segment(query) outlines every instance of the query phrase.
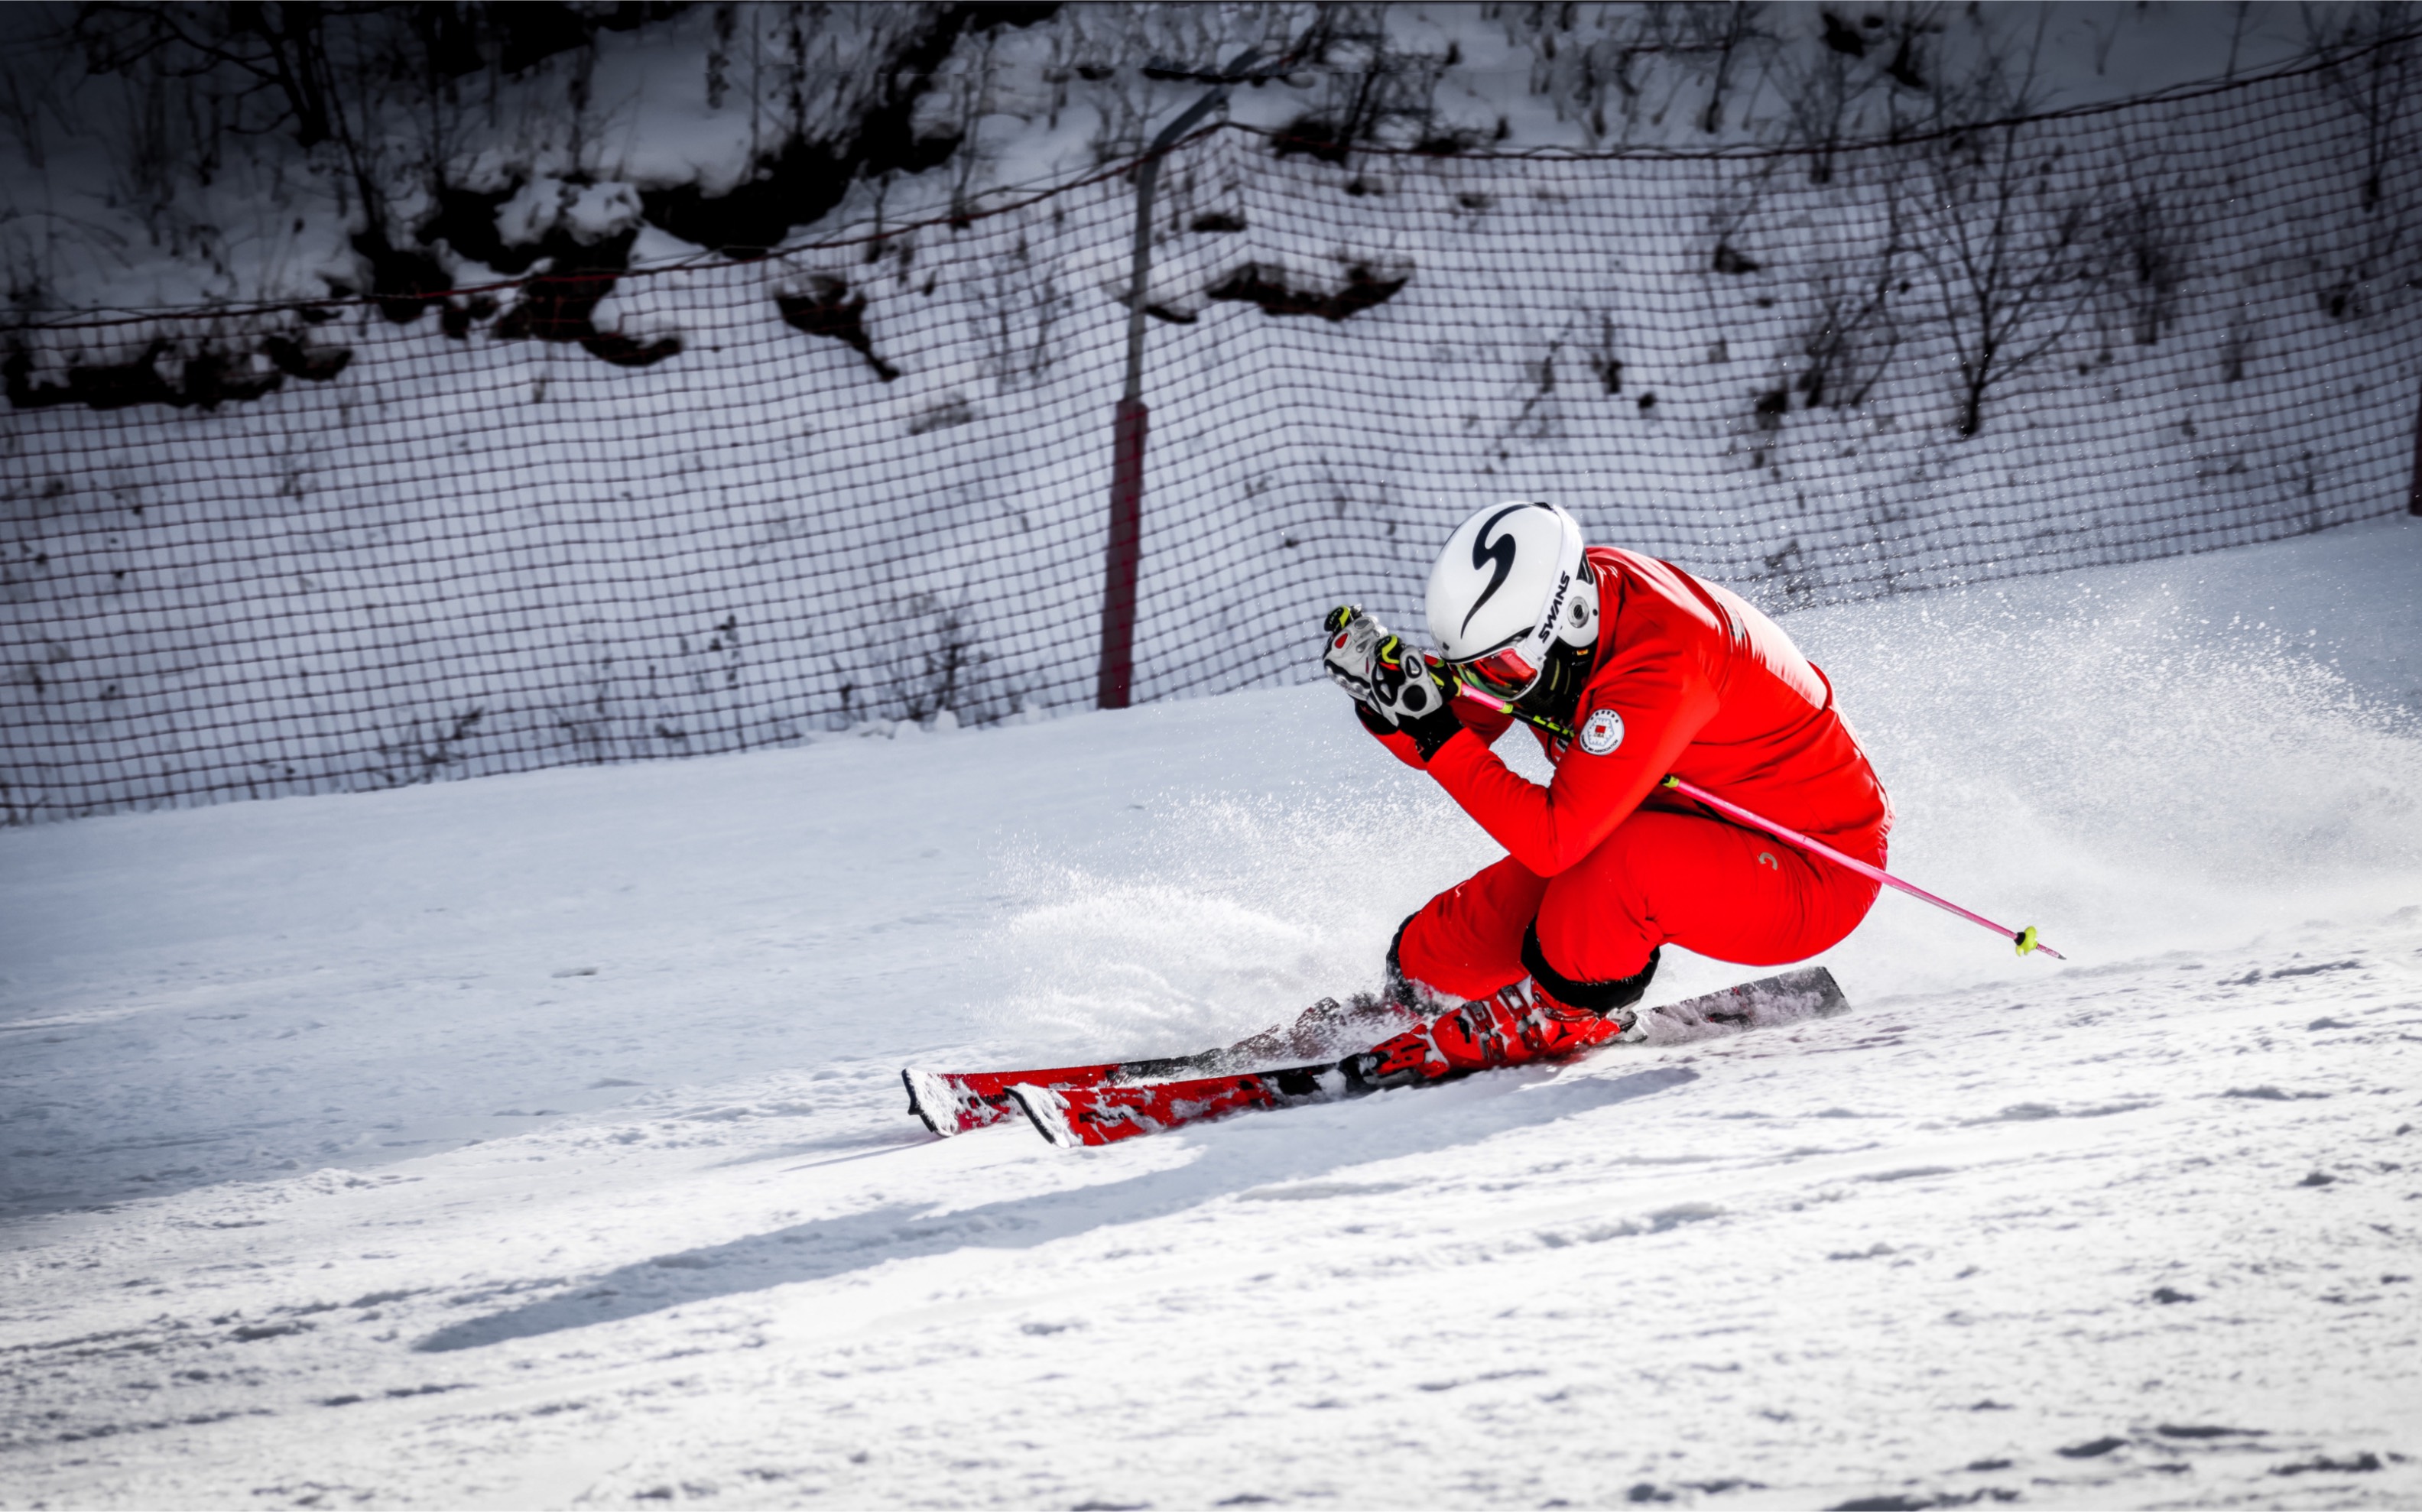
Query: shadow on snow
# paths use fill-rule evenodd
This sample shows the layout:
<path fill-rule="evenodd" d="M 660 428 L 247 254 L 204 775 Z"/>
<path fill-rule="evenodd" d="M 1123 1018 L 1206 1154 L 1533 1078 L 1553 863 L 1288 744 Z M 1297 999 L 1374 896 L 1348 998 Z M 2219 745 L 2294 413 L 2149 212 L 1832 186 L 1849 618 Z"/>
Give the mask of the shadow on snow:
<path fill-rule="evenodd" d="M 1357 1103 L 1258 1114 L 1195 1134 L 1201 1157 L 1182 1167 L 924 1217 L 914 1205 L 895 1205 L 841 1218 L 819 1220 L 716 1246 L 674 1252 L 611 1271 L 579 1289 L 447 1326 L 414 1346 L 425 1353 L 453 1351 L 633 1317 L 687 1304 L 798 1283 L 819 1281 L 884 1264 L 976 1247 L 1028 1249 L 1109 1227 L 1157 1219 L 1274 1182 L 1302 1180 L 1380 1160 L 1435 1152 L 1662 1092 L 1697 1079 L 1688 1067 L 1660 1065 L 1616 1077 L 1574 1076 L 1546 1069 L 1493 1073 L 1444 1087 L 1387 1094 Z"/>

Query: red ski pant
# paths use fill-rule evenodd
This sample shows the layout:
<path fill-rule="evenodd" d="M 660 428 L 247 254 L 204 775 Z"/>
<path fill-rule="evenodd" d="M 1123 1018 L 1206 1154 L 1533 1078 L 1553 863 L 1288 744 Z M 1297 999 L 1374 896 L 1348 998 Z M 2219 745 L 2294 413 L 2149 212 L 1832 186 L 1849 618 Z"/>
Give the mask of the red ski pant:
<path fill-rule="evenodd" d="M 1756 831 L 1696 814 L 1643 809 L 1625 821 L 1591 854 L 1557 876 L 1542 878 L 1508 857 L 1432 900 L 1408 921 L 1399 940 L 1399 965 L 1408 977 L 1451 996 L 1477 1000 L 1530 974 L 1521 957 L 1525 932 L 1535 924 L 1541 957 L 1558 973 L 1576 982 L 1612 982 L 1642 970 L 1652 950 L 1668 941 L 1714 959 L 1759 967 L 1804 959 L 1840 941 L 1863 919 L 1879 892 L 1878 883 Z M 1849 856 L 1881 866 L 1884 858 L 1883 826 L 1822 838 Z"/>

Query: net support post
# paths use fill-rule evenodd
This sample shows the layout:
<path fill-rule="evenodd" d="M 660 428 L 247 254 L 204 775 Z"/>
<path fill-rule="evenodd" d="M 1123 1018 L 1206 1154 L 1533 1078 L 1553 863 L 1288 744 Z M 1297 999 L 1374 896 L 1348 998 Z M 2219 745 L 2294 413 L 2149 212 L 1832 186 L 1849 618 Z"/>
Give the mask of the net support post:
<path fill-rule="evenodd" d="M 2414 470 L 2409 489 L 2408 512 L 2410 516 L 2422 517 L 2422 403 L 2417 403 Z"/>
<path fill-rule="evenodd" d="M 1140 398 L 1123 398 L 1117 406 L 1109 537 L 1107 550 L 1097 707 L 1115 710 L 1129 706 L 1133 678 L 1133 638 L 1136 614 L 1144 456 L 1148 411 Z"/>
<path fill-rule="evenodd" d="M 1153 203 L 1163 155 L 1224 101 L 1233 86 L 1250 77 L 1259 51 L 1248 48 L 1219 75 L 1219 84 L 1165 127 L 1151 143 L 1137 166 L 1137 200 L 1127 298 L 1126 350 L 1123 394 L 1115 413 L 1113 470 L 1096 704 L 1104 710 L 1128 707 L 1133 690 L 1133 654 L 1147 411 L 1142 397 L 1146 310 L 1149 303 Z"/>

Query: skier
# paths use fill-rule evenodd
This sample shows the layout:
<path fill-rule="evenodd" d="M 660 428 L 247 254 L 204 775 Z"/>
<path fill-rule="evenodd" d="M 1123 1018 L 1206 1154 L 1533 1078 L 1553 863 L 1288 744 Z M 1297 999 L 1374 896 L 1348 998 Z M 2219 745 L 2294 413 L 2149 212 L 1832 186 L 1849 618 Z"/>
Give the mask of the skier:
<path fill-rule="evenodd" d="M 1401 760 L 1430 774 L 1508 855 L 1429 902 L 1402 924 L 1387 954 L 1391 1005 L 1425 1020 L 1350 1060 L 1359 1079 L 1384 1087 L 1575 1052 L 1625 1032 L 1669 941 L 1715 959 L 1762 966 L 1805 958 L 1845 938 L 1877 898 L 1876 882 L 1714 814 L 1661 787 L 1669 773 L 1881 867 L 1892 807 L 1823 675 L 1771 621 L 1733 592 L 1631 550 L 1585 545 L 1578 523 L 1552 503 L 1508 500 L 1476 512 L 1451 535 L 1428 579 L 1425 611 L 1437 654 L 1417 653 L 1358 607 L 1330 613 L 1323 666 L 1355 700 L 1360 721 Z M 1490 748 L 1520 714 L 1556 768 L 1545 788 L 1511 772 Z"/>

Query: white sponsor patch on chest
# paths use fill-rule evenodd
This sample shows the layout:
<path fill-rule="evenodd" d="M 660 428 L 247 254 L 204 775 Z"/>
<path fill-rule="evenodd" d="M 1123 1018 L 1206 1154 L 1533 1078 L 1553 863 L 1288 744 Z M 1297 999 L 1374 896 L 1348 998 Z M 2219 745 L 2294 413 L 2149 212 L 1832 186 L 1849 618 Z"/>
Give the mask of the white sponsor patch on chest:
<path fill-rule="evenodd" d="M 1577 732 L 1577 745 L 1581 750 L 1592 755 L 1603 756 L 1616 750 L 1624 736 L 1624 725 L 1619 714 L 1612 709 L 1601 708 L 1592 712 Z"/>

